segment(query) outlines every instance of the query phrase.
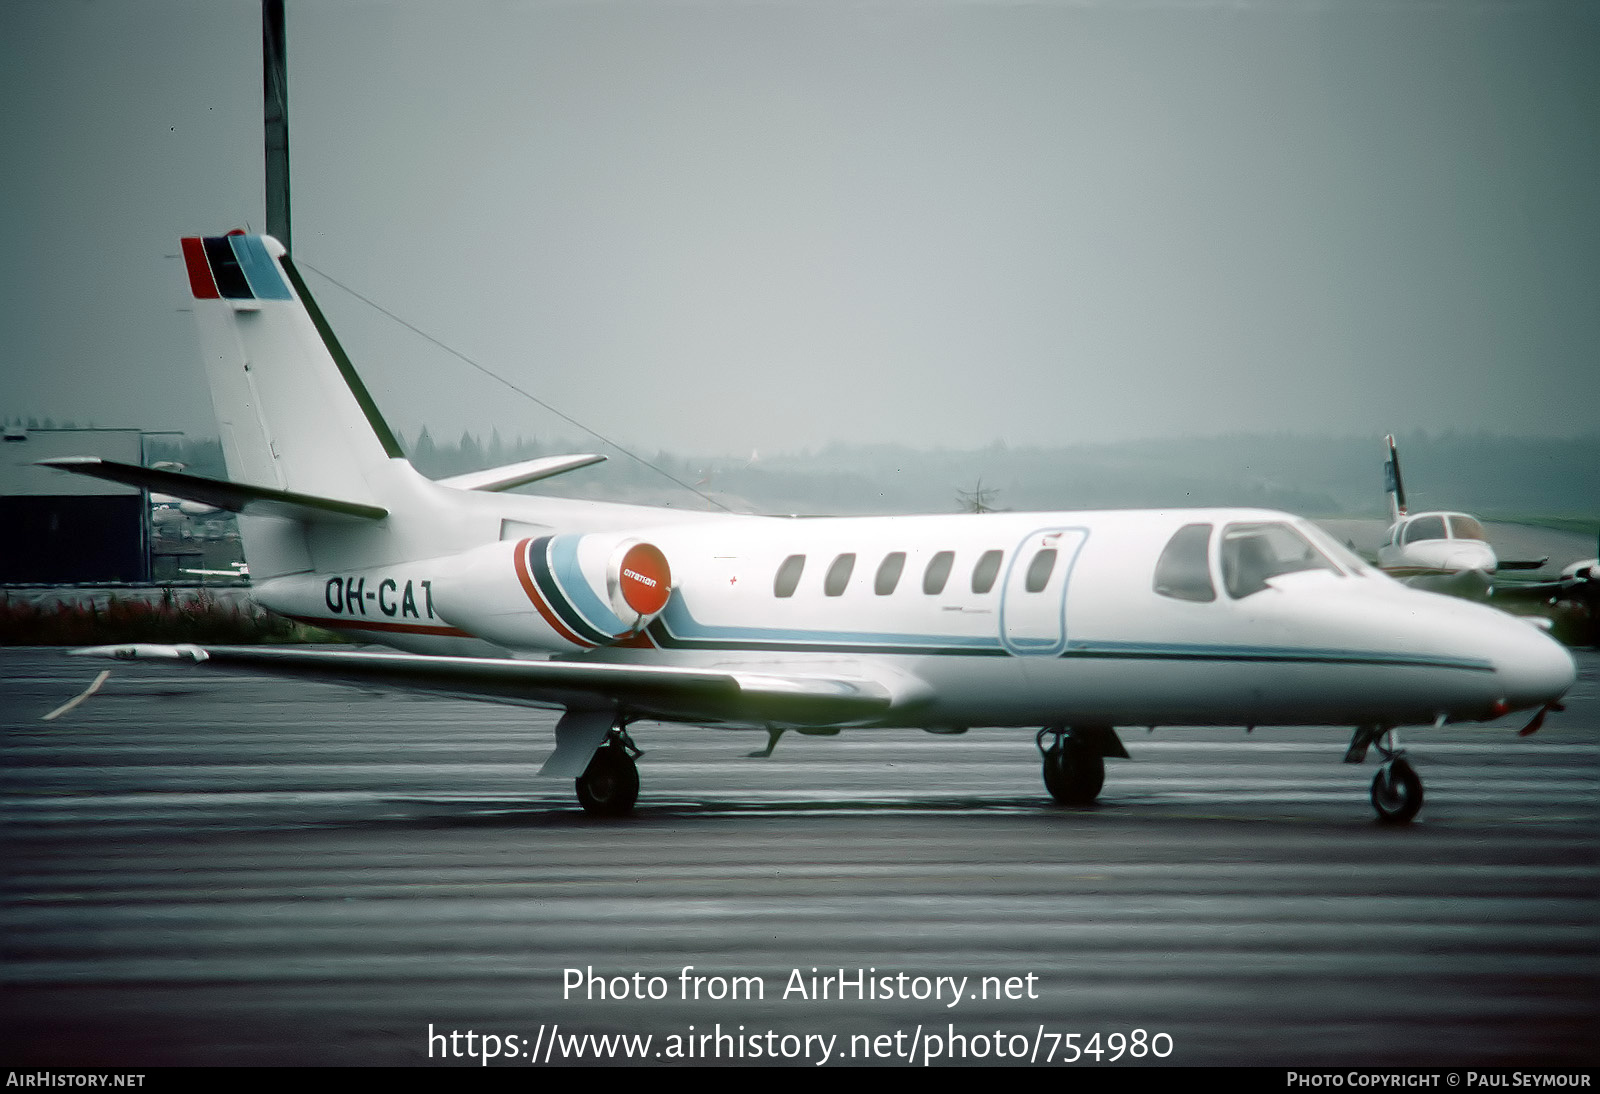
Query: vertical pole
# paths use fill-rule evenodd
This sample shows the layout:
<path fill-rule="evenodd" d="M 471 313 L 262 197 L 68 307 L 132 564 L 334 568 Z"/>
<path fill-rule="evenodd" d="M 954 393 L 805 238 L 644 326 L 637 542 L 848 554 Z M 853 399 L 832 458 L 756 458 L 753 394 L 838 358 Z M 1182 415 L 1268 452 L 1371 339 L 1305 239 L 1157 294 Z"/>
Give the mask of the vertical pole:
<path fill-rule="evenodd" d="M 292 252 L 290 218 L 290 183 L 284 0 L 262 0 L 265 184 L 266 230 Z"/>
<path fill-rule="evenodd" d="M 151 582 L 153 577 L 153 537 L 150 493 L 148 488 L 141 488 L 139 492 L 140 515 L 139 522 L 139 571 L 134 580 L 143 583 Z M 139 436 L 139 466 L 144 467 L 148 466 L 148 458 L 146 448 L 146 436 L 142 431 Z"/>

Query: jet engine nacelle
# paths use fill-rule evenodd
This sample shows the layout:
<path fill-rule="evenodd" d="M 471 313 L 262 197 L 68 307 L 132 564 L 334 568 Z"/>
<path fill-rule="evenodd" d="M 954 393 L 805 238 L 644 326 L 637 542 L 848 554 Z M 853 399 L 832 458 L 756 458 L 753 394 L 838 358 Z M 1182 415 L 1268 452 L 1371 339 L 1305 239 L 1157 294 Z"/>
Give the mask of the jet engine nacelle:
<path fill-rule="evenodd" d="M 663 553 L 651 543 L 613 534 L 547 536 L 490 544 L 440 564 L 432 588 L 434 606 L 442 619 L 461 630 L 511 648 L 568 652 L 610 645 L 637 633 L 664 609 L 672 591 L 671 569 Z"/>

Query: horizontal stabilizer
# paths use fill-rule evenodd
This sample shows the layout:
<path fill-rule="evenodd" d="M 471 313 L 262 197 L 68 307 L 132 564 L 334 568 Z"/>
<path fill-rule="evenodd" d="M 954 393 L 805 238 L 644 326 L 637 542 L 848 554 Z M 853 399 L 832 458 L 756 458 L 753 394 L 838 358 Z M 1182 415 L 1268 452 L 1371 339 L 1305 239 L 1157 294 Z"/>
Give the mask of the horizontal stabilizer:
<path fill-rule="evenodd" d="M 1523 571 L 1528 570 L 1537 570 L 1543 568 L 1549 561 L 1548 556 L 1540 559 L 1516 560 L 1500 559 L 1497 567 L 1501 570 Z"/>
<path fill-rule="evenodd" d="M 94 457 L 62 457 L 37 461 L 40 465 L 145 489 L 235 512 L 258 516 L 270 516 L 310 522 L 337 520 L 374 520 L 386 517 L 389 511 L 380 507 L 268 488 L 234 483 L 171 471 L 142 467 Z"/>
<path fill-rule="evenodd" d="M 350 684 L 384 684 L 410 690 L 477 699 L 582 709 L 609 708 L 662 719 L 745 725 L 825 725 L 872 723 L 895 705 L 889 691 L 871 681 L 640 665 L 423 655 L 345 650 L 133 644 L 73 650 L 73 655 L 136 661 L 183 662 L 214 670 L 264 673 Z"/>
<path fill-rule="evenodd" d="M 605 461 L 605 455 L 583 454 L 544 457 L 490 469 L 468 473 L 438 480 L 438 484 L 462 490 L 485 491 L 502 491 Z"/>

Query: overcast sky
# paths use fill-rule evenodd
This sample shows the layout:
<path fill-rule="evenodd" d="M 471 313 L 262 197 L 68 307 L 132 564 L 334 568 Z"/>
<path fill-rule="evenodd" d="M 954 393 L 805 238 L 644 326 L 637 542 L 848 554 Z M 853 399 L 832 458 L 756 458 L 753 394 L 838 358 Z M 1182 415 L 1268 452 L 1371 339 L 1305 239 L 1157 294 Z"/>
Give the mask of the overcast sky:
<path fill-rule="evenodd" d="M 1600 412 L 1600 20 L 1588 2 L 932 2 L 287 2 L 295 256 L 595 428 L 651 451 L 778 452 L 850 440 L 953 446 L 1043 444 L 1255 429 L 1368 434 L 1420 428 L 1568 435 L 1595 432 Z M 257 0 L 4 0 L 0 15 L 0 416 L 34 415 L 211 434 L 176 240 L 263 224 Z M 393 425 L 405 432 L 571 435 L 575 432 L 310 271 L 306 277 Z"/>

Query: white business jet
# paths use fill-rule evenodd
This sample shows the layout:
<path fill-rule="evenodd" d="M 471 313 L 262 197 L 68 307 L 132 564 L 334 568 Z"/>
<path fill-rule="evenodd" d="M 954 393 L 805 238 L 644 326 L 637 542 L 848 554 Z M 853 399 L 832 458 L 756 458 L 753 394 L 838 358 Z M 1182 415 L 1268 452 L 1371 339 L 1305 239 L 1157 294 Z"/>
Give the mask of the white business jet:
<path fill-rule="evenodd" d="M 598 460 L 593 456 L 552 457 L 440 481 L 428 481 L 409 464 L 282 246 L 270 237 L 239 234 L 182 241 L 231 482 L 82 458 L 47 461 L 60 469 L 143 486 L 237 512 L 257 600 L 275 612 L 409 652 L 128 645 L 79 652 L 403 688 L 563 709 L 542 774 L 572 777 L 584 808 L 605 815 L 630 811 L 640 786 L 630 725 L 643 720 L 808 733 L 903 726 L 953 734 L 980 727 L 1036 727 L 1046 789 L 1061 803 L 1088 804 L 1101 792 L 1105 756 L 1126 757 L 1115 725 L 1353 725 L 1346 761 L 1360 762 L 1372 746 L 1384 757 L 1370 796 L 1381 819 L 1406 822 L 1422 804 L 1422 783 L 1397 744 L 1395 727 L 1493 719 L 1513 710 L 1552 708 L 1576 676 L 1571 656 L 1537 629 L 1485 606 L 1414 591 L 1382 576 L 1305 520 L 1275 511 L 1232 509 L 977 514 L 809 520 L 697 513 L 499 492 Z"/>
<path fill-rule="evenodd" d="M 1538 570 L 1549 560 L 1500 560 L 1489 543 L 1482 525 L 1476 518 L 1464 513 L 1435 511 L 1412 514 L 1408 511 L 1395 440 L 1392 435 L 1385 438 L 1387 453 L 1384 469 L 1391 524 L 1379 554 L 1379 564 L 1386 573 L 1417 588 L 1454 595 L 1485 599 L 1493 593 L 1495 577 L 1498 571 Z"/>

